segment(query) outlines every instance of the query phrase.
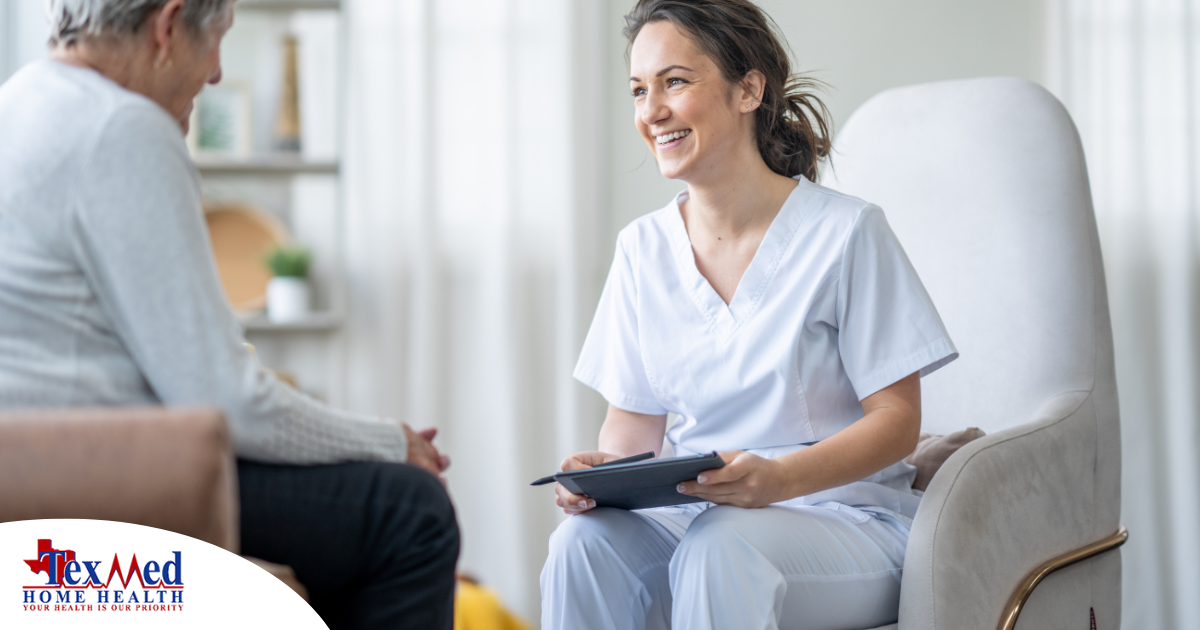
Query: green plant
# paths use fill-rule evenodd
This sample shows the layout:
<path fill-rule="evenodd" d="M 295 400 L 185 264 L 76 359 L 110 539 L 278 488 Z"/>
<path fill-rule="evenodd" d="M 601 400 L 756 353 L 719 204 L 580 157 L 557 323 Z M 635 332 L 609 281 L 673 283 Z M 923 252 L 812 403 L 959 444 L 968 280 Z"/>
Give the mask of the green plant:
<path fill-rule="evenodd" d="M 303 246 L 292 244 L 282 244 L 276 246 L 269 251 L 265 258 L 266 265 L 275 276 L 280 277 L 306 278 L 311 261 L 311 252 Z"/>

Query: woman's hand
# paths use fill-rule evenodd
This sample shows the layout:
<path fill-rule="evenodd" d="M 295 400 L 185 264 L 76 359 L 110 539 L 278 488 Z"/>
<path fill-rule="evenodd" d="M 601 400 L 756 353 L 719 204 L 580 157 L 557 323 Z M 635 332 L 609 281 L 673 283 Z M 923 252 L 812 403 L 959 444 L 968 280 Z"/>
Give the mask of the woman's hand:
<path fill-rule="evenodd" d="M 595 507 L 595 501 L 585 496 L 572 493 L 561 484 L 556 484 L 556 504 L 563 509 L 564 513 L 571 515 L 582 513 Z M 564 471 L 590 468 L 602 463 L 620 458 L 620 456 L 602 452 L 595 451 L 578 453 L 565 459 L 560 466 L 560 470 Z"/>
<path fill-rule="evenodd" d="M 866 397 L 862 402 L 864 416 L 848 427 L 814 445 L 769 460 L 739 450 L 720 453 L 727 466 L 702 473 L 696 481 L 681 483 L 678 491 L 719 504 L 755 508 L 845 485 L 864 478 L 906 457 L 915 447 L 921 424 L 921 407 L 919 373 L 914 373 Z"/>
<path fill-rule="evenodd" d="M 778 461 L 761 457 L 742 451 L 727 451 L 719 454 L 726 463 L 724 467 L 703 472 L 698 476 L 697 480 L 681 483 L 678 488 L 680 493 L 698 497 L 716 504 L 750 508 L 764 507 L 772 503 L 793 498 L 788 487 L 788 476 L 784 465 Z"/>
<path fill-rule="evenodd" d="M 408 442 L 408 450 L 407 463 L 423 468 L 445 483 L 444 479 L 441 475 L 449 466 L 450 462 L 449 457 L 440 453 L 432 443 L 437 434 L 437 428 L 429 428 L 418 432 L 412 430 L 406 423 L 401 423 Z"/>

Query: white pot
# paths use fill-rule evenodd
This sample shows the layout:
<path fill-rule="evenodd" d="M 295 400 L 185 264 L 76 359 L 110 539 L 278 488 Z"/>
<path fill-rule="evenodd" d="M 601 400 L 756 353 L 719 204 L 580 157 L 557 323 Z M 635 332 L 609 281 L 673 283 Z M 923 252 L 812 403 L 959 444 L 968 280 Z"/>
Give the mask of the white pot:
<path fill-rule="evenodd" d="M 267 289 L 267 308 L 268 318 L 274 322 L 290 322 L 304 319 L 310 311 L 310 290 L 306 279 L 293 277 L 274 277 L 269 282 Z"/>

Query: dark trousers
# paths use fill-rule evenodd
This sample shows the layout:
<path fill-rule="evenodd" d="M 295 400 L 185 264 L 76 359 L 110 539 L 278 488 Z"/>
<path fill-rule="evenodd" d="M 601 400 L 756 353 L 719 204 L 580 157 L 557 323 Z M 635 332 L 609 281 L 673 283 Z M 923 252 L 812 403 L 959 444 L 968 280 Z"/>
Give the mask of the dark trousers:
<path fill-rule="evenodd" d="M 309 593 L 312 606 L 332 630 L 387 629 L 452 630 L 453 623 L 454 572 L 459 550 L 459 532 L 453 507 L 443 485 L 423 469 L 403 464 L 361 463 L 315 466 L 270 465 L 238 460 L 241 514 L 241 550 L 244 555 L 291 566 Z"/>

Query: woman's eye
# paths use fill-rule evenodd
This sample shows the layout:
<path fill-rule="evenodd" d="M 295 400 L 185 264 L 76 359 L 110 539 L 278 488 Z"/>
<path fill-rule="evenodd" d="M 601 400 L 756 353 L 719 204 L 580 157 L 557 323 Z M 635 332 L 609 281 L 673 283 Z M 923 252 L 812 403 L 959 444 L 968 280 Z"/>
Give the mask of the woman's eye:
<path fill-rule="evenodd" d="M 645 88 L 638 87 L 633 89 L 631 93 L 634 98 L 641 96 L 645 94 Z"/>
<path fill-rule="evenodd" d="M 670 78 L 667 82 L 668 86 L 681 85 L 687 83 L 683 79 L 677 78 Z"/>

